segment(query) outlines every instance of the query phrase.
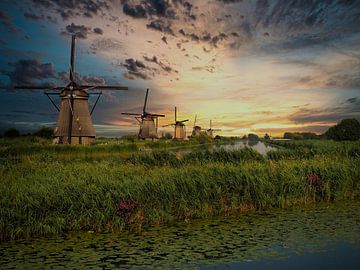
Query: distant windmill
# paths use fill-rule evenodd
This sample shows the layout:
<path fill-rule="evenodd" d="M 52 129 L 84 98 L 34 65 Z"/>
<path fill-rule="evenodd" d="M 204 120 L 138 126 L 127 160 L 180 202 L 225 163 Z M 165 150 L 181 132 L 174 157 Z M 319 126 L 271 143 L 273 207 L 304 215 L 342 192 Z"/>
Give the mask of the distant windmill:
<path fill-rule="evenodd" d="M 207 135 L 211 137 L 213 137 L 214 131 L 221 131 L 221 129 L 213 129 L 212 126 L 212 120 L 210 120 L 210 127 L 207 131 Z"/>
<path fill-rule="evenodd" d="M 35 86 L 15 86 L 16 89 L 26 89 L 56 91 L 58 92 L 44 92 L 59 112 L 56 127 L 54 131 L 54 143 L 65 144 L 88 144 L 95 141 L 96 133 L 92 121 L 91 116 L 97 104 L 102 92 L 94 93 L 86 93 L 90 90 L 128 90 L 128 87 L 118 86 L 107 86 L 81 85 L 77 84 L 74 79 L 75 75 L 74 67 L 75 57 L 75 35 L 72 35 L 71 49 L 70 68 L 69 83 L 65 86 L 57 87 Z M 98 95 L 94 105 L 90 112 L 88 103 L 89 95 Z M 60 108 L 59 108 L 50 96 L 51 95 L 57 95 L 61 97 Z"/>
<path fill-rule="evenodd" d="M 178 121 L 177 118 L 177 107 L 175 107 L 175 121 L 174 123 L 163 126 L 164 127 L 170 126 L 174 126 L 174 139 L 177 140 L 182 140 L 186 139 L 186 130 L 184 122 L 187 122 L 188 120 L 189 119 Z"/>
<path fill-rule="evenodd" d="M 155 114 L 146 112 L 146 108 L 149 90 L 147 88 L 146 92 L 144 104 L 142 113 L 121 113 L 124 115 L 130 115 L 135 116 L 135 119 L 139 122 L 140 126 L 139 132 L 138 135 L 139 139 L 157 139 L 158 137 L 157 131 L 158 129 L 158 117 L 165 117 L 165 115 L 161 114 Z"/>
<path fill-rule="evenodd" d="M 201 132 L 201 128 L 200 126 L 196 126 L 197 115 L 195 115 L 195 118 L 193 127 L 192 136 L 195 137 L 199 136 Z"/>

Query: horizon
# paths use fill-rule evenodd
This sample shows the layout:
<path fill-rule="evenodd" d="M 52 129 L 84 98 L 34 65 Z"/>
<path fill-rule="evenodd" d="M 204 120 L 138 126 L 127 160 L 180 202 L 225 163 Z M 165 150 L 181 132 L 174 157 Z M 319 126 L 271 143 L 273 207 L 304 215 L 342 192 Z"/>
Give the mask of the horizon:
<path fill-rule="evenodd" d="M 103 84 L 117 84 L 130 87 L 128 91 L 104 91 L 94 114 L 93 121 L 98 137 L 119 137 L 137 132 L 138 126 L 132 117 L 122 116 L 121 112 L 137 112 L 141 110 L 146 88 L 150 89 L 148 106 L 150 112 L 162 113 L 167 116 L 160 120 L 159 127 L 171 123 L 174 117 L 174 106 L 178 106 L 178 119 L 189 119 L 187 131 L 191 130 L 195 115 L 198 115 L 197 124 L 206 129 L 212 119 L 213 127 L 223 130 L 217 135 L 226 136 L 240 136 L 251 133 L 261 135 L 281 136 L 286 132 L 313 132 L 320 135 L 346 117 L 360 120 L 360 7 L 360 1 L 316 1 L 311 4 L 294 1 L 230 1 L 220 0 L 187 2 L 182 0 L 164 1 L 117 0 L 106 2 L 96 0 L 72 2 L 64 2 L 53 0 L 35 0 L 15 1 L 5 0 L 0 3 L 0 85 L 9 89 L 0 92 L 0 133 L 13 127 L 24 133 L 33 132 L 43 126 L 55 127 L 57 113 L 42 91 L 29 91 L 13 90 L 12 86 L 17 84 L 34 85 L 48 83 L 63 85 L 69 69 L 70 45 L 70 34 L 77 34 L 75 64 L 78 80 L 85 83 Z M 172 132 L 174 128 L 160 128 L 159 133 Z M 91 107 L 95 101 L 93 97 L 90 101 Z"/>

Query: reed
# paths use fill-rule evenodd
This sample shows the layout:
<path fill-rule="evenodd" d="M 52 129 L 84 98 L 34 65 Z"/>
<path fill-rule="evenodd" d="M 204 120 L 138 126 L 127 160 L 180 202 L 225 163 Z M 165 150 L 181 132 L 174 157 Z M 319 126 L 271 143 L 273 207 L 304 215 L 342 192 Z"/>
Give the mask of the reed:
<path fill-rule="evenodd" d="M 85 162 L 81 160 L 53 160 L 46 163 L 36 159 L 28 158 L 16 163 L 2 164 L 0 171 L 1 184 L 0 213 L 0 231 L 2 240 L 44 235 L 53 235 L 68 231 L 81 230 L 106 231 L 143 228 L 145 226 L 204 217 L 251 209 L 261 209 L 305 204 L 320 201 L 333 201 L 359 198 L 360 185 L 359 158 L 338 159 L 328 158 L 296 161 L 284 160 L 275 162 L 268 160 L 255 160 L 237 163 L 211 161 L 190 163 L 185 166 L 174 166 L 167 164 L 153 166 L 134 164 L 114 158 Z"/>

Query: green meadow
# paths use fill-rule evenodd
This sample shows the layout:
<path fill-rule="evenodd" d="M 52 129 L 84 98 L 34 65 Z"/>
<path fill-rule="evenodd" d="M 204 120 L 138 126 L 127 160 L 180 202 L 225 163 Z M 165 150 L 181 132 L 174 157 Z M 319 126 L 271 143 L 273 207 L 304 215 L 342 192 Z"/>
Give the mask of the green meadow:
<path fill-rule="evenodd" d="M 336 142 L 324 140 L 270 141 L 279 148 L 270 152 L 265 156 L 249 148 L 233 151 L 191 151 L 179 157 L 174 150 L 185 146 L 192 147 L 198 145 L 195 141 L 183 142 L 160 141 L 154 142 L 133 142 L 125 140 L 107 139 L 99 139 L 97 143 L 89 146 L 53 145 L 47 140 L 34 137 L 11 139 L 0 139 L 0 240 L 20 239 L 37 236 L 51 236 L 73 231 L 87 231 L 104 232 L 128 230 L 139 232 L 151 226 L 214 216 L 227 215 L 236 212 L 260 211 L 265 209 L 295 207 L 322 202 L 332 202 L 348 200 L 358 200 L 360 196 L 360 142 Z M 225 140 L 221 143 L 231 143 L 231 140 Z"/>

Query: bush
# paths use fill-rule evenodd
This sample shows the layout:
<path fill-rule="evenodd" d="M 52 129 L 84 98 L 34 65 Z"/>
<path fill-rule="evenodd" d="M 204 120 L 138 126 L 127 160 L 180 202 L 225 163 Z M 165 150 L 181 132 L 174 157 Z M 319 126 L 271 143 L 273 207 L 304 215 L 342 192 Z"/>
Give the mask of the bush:
<path fill-rule="evenodd" d="M 53 128 L 47 127 L 42 127 L 37 131 L 33 134 L 33 135 L 38 137 L 50 139 L 53 137 L 53 132 L 54 132 Z"/>
<path fill-rule="evenodd" d="M 340 140 L 349 140 L 353 141 L 358 140 L 360 139 L 360 124 L 358 120 L 354 119 L 344 119 L 338 124 L 333 127 L 329 128 L 329 130 L 324 134 L 327 139 Z"/>
<path fill-rule="evenodd" d="M 4 137 L 7 138 L 15 138 L 20 136 L 20 132 L 16 129 L 15 128 L 11 128 L 4 132 Z"/>

